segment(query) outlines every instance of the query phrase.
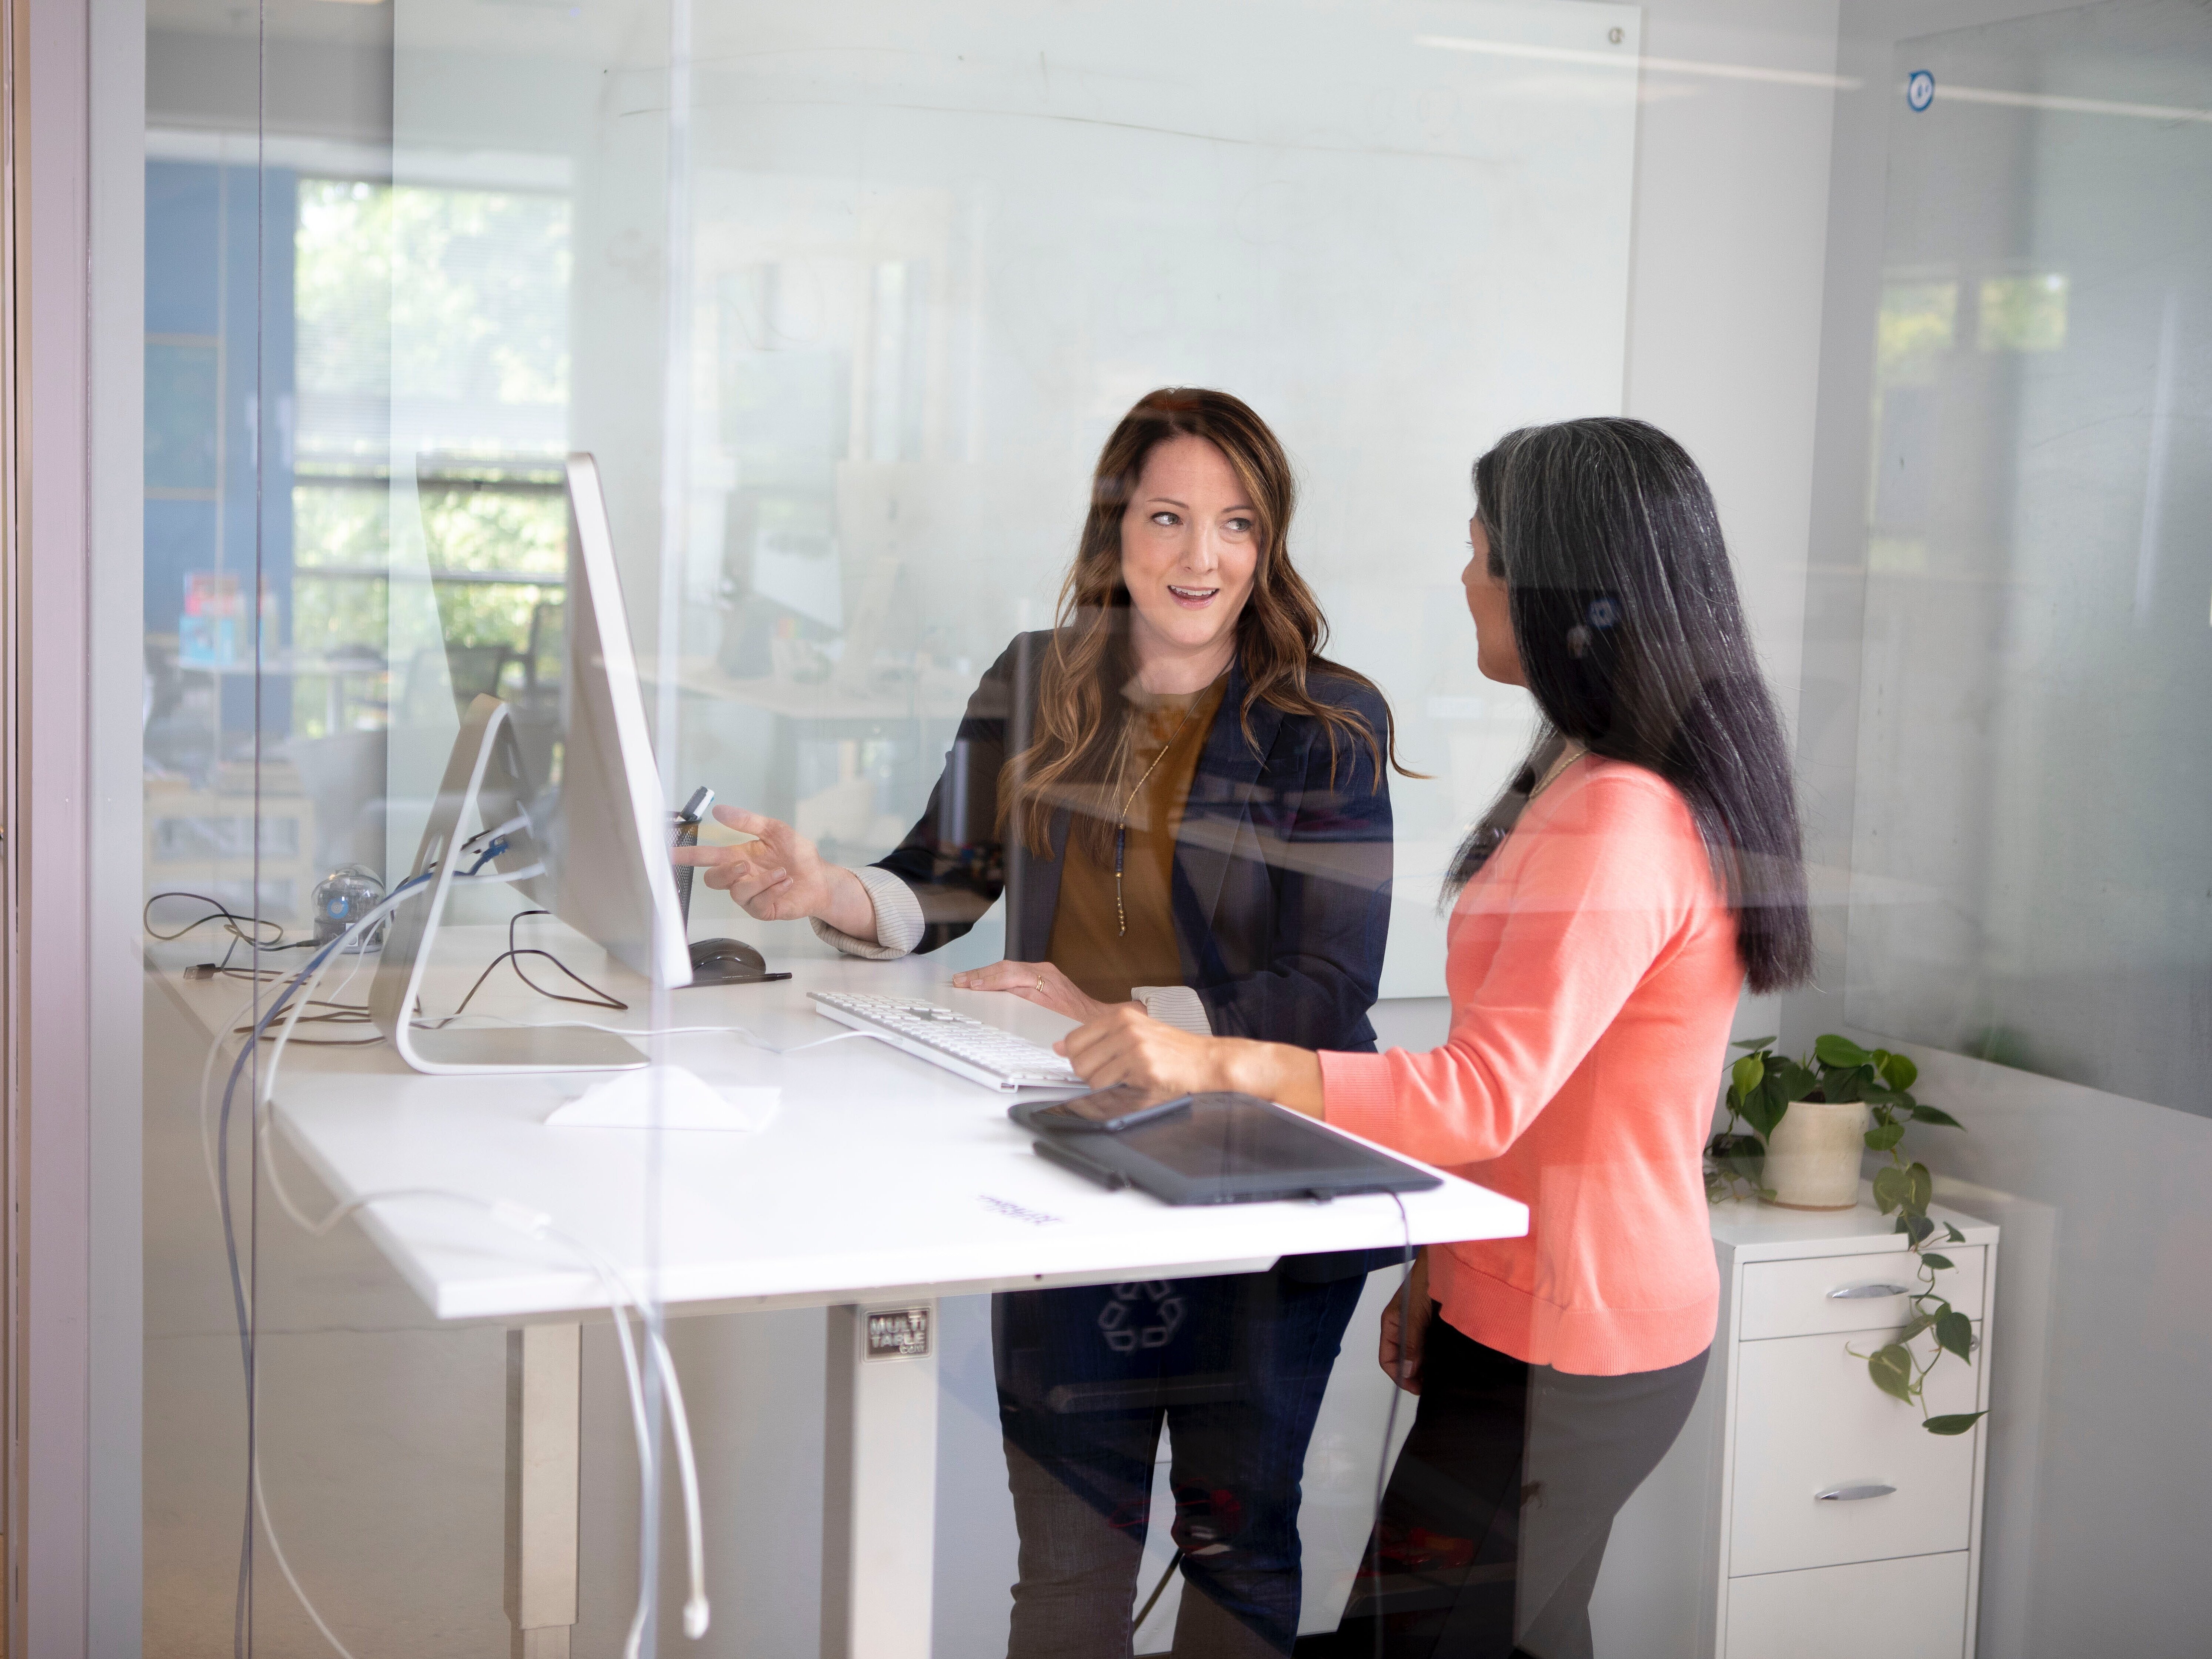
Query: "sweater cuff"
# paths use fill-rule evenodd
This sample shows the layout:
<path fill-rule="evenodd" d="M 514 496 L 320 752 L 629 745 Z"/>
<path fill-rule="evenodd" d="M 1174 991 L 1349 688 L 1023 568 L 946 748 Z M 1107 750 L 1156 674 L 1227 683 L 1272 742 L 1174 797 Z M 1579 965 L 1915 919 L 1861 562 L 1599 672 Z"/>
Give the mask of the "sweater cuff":
<path fill-rule="evenodd" d="M 1132 998 L 1142 1005 L 1150 1017 L 1194 1036 L 1209 1036 L 1213 1035 L 1206 1010 L 1196 991 L 1186 986 L 1156 987 L 1139 986 L 1133 988 Z"/>
<path fill-rule="evenodd" d="M 875 866 L 864 866 L 852 871 L 868 893 L 874 910 L 878 939 L 867 942 L 835 928 L 819 918 L 811 919 L 816 936 L 846 954 L 872 960 L 892 960 L 912 952 L 922 937 L 926 922 L 918 898 L 900 877 Z"/>
<path fill-rule="evenodd" d="M 1383 1146 L 1395 1147 L 1400 1139 L 1399 1115 L 1389 1054 L 1324 1051 L 1316 1054 L 1322 1073 L 1323 1121 Z"/>

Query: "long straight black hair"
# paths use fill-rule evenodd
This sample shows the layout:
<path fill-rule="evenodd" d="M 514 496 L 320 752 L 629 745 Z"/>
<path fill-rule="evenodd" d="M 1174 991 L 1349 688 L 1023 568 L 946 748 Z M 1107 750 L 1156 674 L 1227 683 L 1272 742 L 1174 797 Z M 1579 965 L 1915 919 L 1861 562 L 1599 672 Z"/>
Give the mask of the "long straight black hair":
<path fill-rule="evenodd" d="M 1730 562 L 1708 484 L 1686 451 L 1668 435 L 1638 420 L 1598 416 L 1510 432 L 1474 464 L 1476 514 L 1488 540 L 1491 574 L 1508 585 L 1510 615 L 1525 678 L 1547 726 L 1533 757 L 1455 860 L 1452 885 L 1464 884 L 1504 836 L 1547 757 L 1568 738 L 1595 754 L 1649 769 L 1674 787 L 1687 804 L 1737 921 L 1737 950 L 1753 992 L 1768 993 L 1804 982 L 1814 956 L 1794 778 L 1780 720 L 1747 635 Z"/>

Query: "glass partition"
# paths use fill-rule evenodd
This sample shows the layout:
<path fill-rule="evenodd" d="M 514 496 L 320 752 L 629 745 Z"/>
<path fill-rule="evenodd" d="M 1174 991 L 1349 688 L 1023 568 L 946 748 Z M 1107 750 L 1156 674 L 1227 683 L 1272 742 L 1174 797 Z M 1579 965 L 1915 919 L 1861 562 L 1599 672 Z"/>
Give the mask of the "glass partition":
<path fill-rule="evenodd" d="M 1861 1025 L 2188 1112 L 2208 1109 L 2199 1079 L 2212 891 L 2201 878 L 2207 771 L 2193 711 L 2204 690 L 2211 575 L 2186 527 L 2202 518 L 2212 474 L 2189 434 L 2207 397 L 2203 319 L 2212 296 L 2212 225 L 2198 210 L 2212 128 L 2197 115 L 2212 81 L 2212 41 L 2193 19 L 2154 7 L 2109 7 L 1915 40 L 1901 50 L 1935 86 L 1929 107 L 1894 109 L 1879 350 L 1855 869 L 1868 882 L 1852 915 L 1848 1012 Z"/>
<path fill-rule="evenodd" d="M 504 704 L 520 789 L 572 794 L 579 560 L 566 458 L 596 462 L 665 813 L 698 787 L 791 823 L 847 866 L 888 853 L 921 816 L 978 681 L 1017 635 L 1052 626 L 1101 443 L 1130 404 L 1157 386 L 1217 386 L 1244 399 L 1282 436 L 1300 493 L 1290 550 L 1327 614 L 1330 654 L 1380 684 L 1411 769 L 1397 787 L 1388 994 L 1442 990 L 1437 886 L 1447 854 L 1528 738 L 1527 699 L 1476 676 L 1455 620 L 1468 458 L 1510 424 L 1618 407 L 1624 378 L 1639 14 L 1622 6 L 1202 9 L 1102 15 L 636 4 L 499 12 L 402 1 L 374 15 L 301 2 L 247 28 L 156 15 L 149 39 L 146 625 L 149 1145 L 148 1604 L 149 1650 L 483 1652 L 621 1650 L 642 1570 L 663 1590 L 642 1641 L 675 1644 L 690 1582 L 681 1480 L 665 1459 L 640 1471 L 632 1416 L 659 1436 L 670 1407 L 648 1344 L 629 1360 L 606 1320 L 467 1314 L 436 1262 L 536 1262 L 650 1290 L 668 1253 L 666 1149 L 652 1135 L 600 1169 L 588 1213 L 526 1212 L 525 1174 L 403 1157 L 409 1099 L 441 1110 L 380 1035 L 380 958 L 339 936 L 434 847 L 448 761 L 486 695 Z M 702 1651 L 812 1654 L 835 1640 L 841 1458 L 833 1312 L 799 1294 L 679 1305 L 667 1342 L 691 1400 L 715 1618 Z M 939 1473 L 923 1651 L 987 1652 L 1005 1643 L 1016 1548 L 988 1296 L 933 1298 L 928 1439 Z M 417 1018 L 684 1025 L 685 1006 L 507 886 L 473 882 L 448 896 Z M 1334 1630 L 1368 1538 L 1391 1390 L 1371 1368 L 1322 1369 L 1304 1492 L 1304 1630 Z M 1212 1294 L 1242 1343 L 1303 1317 L 1196 1279 L 1097 1290 L 1142 1351 Z M 753 921 L 703 883 L 690 894 L 691 936 L 736 935 L 778 960 L 836 955 L 801 923 Z M 996 915 L 927 965 L 934 975 L 1006 954 Z M 1146 1582 L 1177 1551 L 1165 1441 Z M 216 64 L 284 94 L 222 107 L 200 72 Z M 535 1115 L 562 1092 L 510 1078 L 476 1097 Z M 1174 1579 L 1139 1627 L 1147 1648 L 1189 1620 Z M 573 1565 L 547 1580 L 535 1529 L 568 1528 Z M 1328 1292 L 1340 1328 L 1366 1286 L 1356 1266 Z M 1366 1330 L 1396 1279 L 1365 1291 Z"/>
<path fill-rule="evenodd" d="M 1516 1655 L 1792 1659 L 1894 1641 L 1907 1659 L 2094 1650 L 2150 1607 L 2143 1653 L 2186 1651 L 2191 1516 L 2209 1474 L 2187 1431 L 2206 1335 L 2186 1265 L 2201 1210 L 2212 41 L 2198 9 L 2113 3 L 1906 40 L 1893 64 L 1778 13 L 1743 31 L 1591 0 L 1133 0 L 1117 8 L 759 0 L 153 0 L 147 23 L 143 783 L 146 1652 L 1307 1658 L 1480 1602 Z M 1528 693 L 1485 677 L 1462 587 L 1471 462 L 1504 431 L 1558 418 L 1650 413 L 1688 441 L 1736 524 L 1797 522 L 1790 479 L 1721 418 L 1753 360 L 1828 351 L 1867 459 L 1852 790 L 1807 810 L 1830 847 L 1848 847 L 1848 950 L 1807 1014 L 1913 1058 L 1794 1110 L 1891 1106 L 1913 1066 L 1939 1111 L 1959 1108 L 1967 1148 L 1937 1164 L 1943 1316 L 1910 1311 L 1921 1270 L 1875 1187 L 1898 1138 L 1842 1121 L 1828 1159 L 1851 1203 L 1795 1207 L 1765 1145 L 1724 1150 L 1686 1225 L 1722 1286 L 1712 1355 L 1671 1367 L 1687 1424 L 1561 1572 L 1586 1626 L 1531 1632 L 1515 1610 L 1521 1529 L 1544 1534 L 1538 1396 L 1518 1388 L 1486 1522 L 1437 1528 L 1384 1504 L 1418 1403 L 1374 1359 L 1412 1245 L 1524 1233 L 1620 1171 L 1617 1136 L 1578 1147 L 1541 1194 L 1464 1182 L 1164 1203 L 1053 1138 L 1066 1004 L 1312 1048 L 1426 1051 L 1446 1034 L 1446 867 L 1528 755 Z M 1162 388 L 1240 398 L 1277 439 L 1296 490 L 1285 551 L 1325 618 L 1333 661 L 1373 683 L 1403 767 L 1310 788 L 1320 846 L 1255 853 L 1251 824 L 1297 790 L 1206 769 L 1226 680 L 1161 692 L 1133 671 L 1063 737 L 1120 732 L 1045 852 L 988 811 L 1048 630 L 1084 621 L 1067 580 L 1126 481 L 1101 460 L 1126 416 Z M 1286 997 L 1251 1018 L 1200 995 L 1234 975 L 1188 966 L 1183 911 L 1237 904 L 1271 928 L 1342 903 L 1363 939 L 1340 1007 Z M 665 849 L 753 842 L 716 805 L 775 820 L 821 855 L 836 915 L 757 918 Z M 1671 307 L 1782 269 L 1770 245 L 1830 180 L 1836 270 L 1878 241 L 1879 284 L 1728 321 Z M 1212 441 L 1233 539 L 1270 450 Z M 1113 938 L 1109 997 L 1060 963 L 1060 923 Z M 1044 922 L 1002 895 L 1053 866 L 1088 887 Z M 1735 545 L 1771 597 L 1806 575 L 1795 545 Z M 1035 983 L 952 984 L 1012 958 Z"/>
<path fill-rule="evenodd" d="M 469 39 L 443 9 L 400 3 L 396 99 L 398 171 L 458 178 L 489 152 L 534 152 L 568 169 L 574 294 L 569 438 L 605 471 L 640 649 L 678 734 L 663 740 L 674 798 L 710 783 L 723 798 L 791 822 L 848 864 L 887 853 L 916 818 L 976 678 L 1018 633 L 1049 625 L 1100 443 L 1133 400 L 1158 385 L 1219 386 L 1245 398 L 1282 434 L 1304 491 L 1291 550 L 1326 611 L 1334 656 L 1379 681 L 1423 781 L 1401 787 L 1387 994 L 1440 994 L 1441 932 L 1432 891 L 1450 848 L 1528 738 L 1526 698 L 1479 678 L 1458 647 L 1454 547 L 1436 538 L 1464 515 L 1466 464 L 1484 437 L 1516 423 L 1620 405 L 1624 366 L 1634 101 L 1637 19 L 1620 9 L 1397 6 L 1358 15 L 1302 6 L 1258 21 L 1237 6 L 1080 20 L 949 9 L 915 28 L 896 8 L 697 8 L 690 69 L 667 70 L 672 15 L 659 6 L 593 10 L 527 40 Z M 419 301 L 394 314 L 395 360 L 457 374 L 447 310 Z M 485 219 L 474 243 L 552 271 L 520 220 Z M 955 948 L 962 963 L 1000 954 L 989 924 Z M 1197 66 L 1234 59 L 1233 90 Z M 1155 72 L 1164 40 L 1189 71 Z M 395 426 L 420 455 L 434 440 Z"/>
<path fill-rule="evenodd" d="M 369 1087 L 369 1140 L 400 1067 L 371 1001 L 395 921 L 373 908 L 417 869 L 426 835 L 464 713 L 479 694 L 503 699 L 540 784 L 561 747 L 569 535 L 564 480 L 573 296 L 568 161 L 540 154 L 482 157 L 450 177 L 394 169 L 390 11 L 301 3 L 221 15 L 153 6 L 146 42 L 146 543 L 143 546 L 143 788 L 146 792 L 146 1582 L 145 1652 L 556 1652 L 577 1624 L 577 1496 L 580 1449 L 591 1446 L 588 1560 L 581 1651 L 621 1649 L 658 1530 L 642 1524 L 632 1407 L 666 1420 L 651 1352 L 632 1380 L 603 1306 L 635 1281 L 653 1202 L 645 1176 L 607 1180 L 597 1245 L 519 1206 L 497 1155 L 365 1174 L 329 1152 L 351 1085 Z M 435 1027 L 491 963 L 470 1006 L 508 1023 L 532 1003 L 506 947 L 551 947 L 542 970 L 606 1018 L 651 995 L 634 972 L 613 996 L 606 953 L 573 935 L 558 941 L 477 842 L 474 884 L 455 890 L 421 1013 Z M 507 1270 L 551 1265 L 562 1322 L 456 1315 L 422 1273 L 422 1236 Z M 519 1099 L 526 1120 L 558 1102 L 542 1089 Z M 455 834 L 492 830 L 479 806 Z"/>
<path fill-rule="evenodd" d="M 2197 1256 L 2207 1158 L 2207 927 L 2205 744 L 2197 717 L 2212 668 L 2212 568 L 2200 534 L 2212 481 L 2203 444 L 2212 225 L 2203 183 L 2212 155 L 2212 29 L 2191 9 L 2128 3 L 2087 7 L 1902 40 L 1893 58 L 1871 386 L 1863 630 L 1843 641 L 1858 665 L 1848 948 L 1839 999 L 1854 1035 L 1912 1053 L 1919 1091 L 1965 1126 L 1923 1137 L 1939 1197 L 2002 1224 L 2005 1261 L 1994 1305 L 1987 1516 L 1978 1588 L 1978 1652 L 2045 1656 L 2124 1640 L 2143 1650 L 2187 1649 L 2203 1595 L 2176 1549 L 2208 1469 L 2193 1404 L 2211 1321 L 2181 1265 Z"/>

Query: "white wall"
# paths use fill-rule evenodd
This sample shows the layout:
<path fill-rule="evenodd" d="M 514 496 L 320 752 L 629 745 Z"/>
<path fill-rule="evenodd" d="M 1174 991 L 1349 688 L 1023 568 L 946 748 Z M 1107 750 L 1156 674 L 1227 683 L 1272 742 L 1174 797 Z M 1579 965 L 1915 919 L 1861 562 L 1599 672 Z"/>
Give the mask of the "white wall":
<path fill-rule="evenodd" d="M 1979 1659 L 2057 1659 L 2122 1652 L 2135 1659 L 2191 1659 L 2204 1653 L 2212 1621 L 2212 1576 L 2206 1573 L 2205 1492 L 2212 1489 L 2212 1294 L 2205 1273 L 2212 1259 L 2212 1120 L 1938 1051 L 1907 1046 L 1923 1070 L 1915 1092 L 1958 1115 L 1966 1133 L 1919 1132 L 1918 1152 L 1938 1173 L 1937 1198 L 2002 1226 L 1991 1350 L 1991 1402 Z"/>
<path fill-rule="evenodd" d="M 1665 428 L 1691 449 L 1714 488 L 1753 634 L 1786 715 L 1795 718 L 1808 544 L 1816 382 L 1819 366 L 1832 90 L 1817 82 L 1834 70 L 1837 0 L 1662 0 L 1646 7 L 1645 58 L 1761 70 L 1807 78 L 1763 80 L 1646 67 L 1639 123 L 1626 412 Z"/>

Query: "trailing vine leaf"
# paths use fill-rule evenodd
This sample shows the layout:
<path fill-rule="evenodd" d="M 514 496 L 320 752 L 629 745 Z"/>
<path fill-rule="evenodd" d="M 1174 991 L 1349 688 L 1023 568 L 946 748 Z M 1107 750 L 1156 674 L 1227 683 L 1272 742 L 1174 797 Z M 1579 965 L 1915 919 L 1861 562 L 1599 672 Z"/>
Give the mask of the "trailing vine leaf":
<path fill-rule="evenodd" d="M 1778 1097 L 1779 1091 L 1770 1085 L 1771 1080 L 1747 1097 L 1741 1108 L 1741 1115 L 1763 1141 L 1771 1137 L 1787 1109 L 1788 1102 Z"/>
<path fill-rule="evenodd" d="M 1941 1127 L 1946 1127 L 1963 1129 L 1963 1125 L 1950 1115 L 1938 1109 L 1915 1102 L 1911 1103 L 1911 1114 L 1914 1121 Z"/>
<path fill-rule="evenodd" d="M 1900 1217 L 1900 1227 L 1907 1235 L 1912 1247 L 1916 1249 L 1931 1236 L 1936 1224 L 1923 1213 L 1908 1213 Z"/>
<path fill-rule="evenodd" d="M 1881 1124 L 1867 1131 L 1863 1138 L 1867 1147 L 1876 1152 L 1887 1152 L 1896 1146 L 1902 1138 L 1905 1126 L 1895 1122 Z"/>
<path fill-rule="evenodd" d="M 1917 1065 L 1909 1056 L 1877 1050 L 1877 1068 L 1891 1088 L 1899 1091 L 1908 1091 L 1918 1078 Z"/>
<path fill-rule="evenodd" d="M 1768 1036 L 1755 1038 L 1731 1040 L 1730 1047 L 1753 1051 L 1764 1051 L 1778 1040 L 1775 1036 Z"/>
<path fill-rule="evenodd" d="M 1945 1436 L 1956 1436 L 1970 1431 L 1988 1413 L 1986 1409 L 1969 1413 L 1946 1414 L 1928 1418 L 1923 1425 L 1930 1433 Z"/>
<path fill-rule="evenodd" d="M 1966 1242 L 1965 1235 L 1953 1224 L 1946 1223 L 1947 1242 L 1953 1243 L 1962 1243 Z"/>
<path fill-rule="evenodd" d="M 1932 1200 L 1932 1176 L 1925 1164 L 1915 1162 L 1906 1170 L 1909 1186 L 1906 1205 L 1908 1209 L 1924 1219 L 1926 1208 Z M 1919 1237 L 1915 1238 L 1916 1247 L 1921 1241 Z"/>
<path fill-rule="evenodd" d="M 1884 1392 L 1910 1404 L 1913 1399 L 1914 1367 L 1909 1351 L 1901 1345 L 1893 1343 L 1877 1352 L 1868 1359 L 1869 1373 L 1875 1385 Z"/>
<path fill-rule="evenodd" d="M 1878 1170 L 1873 1181 L 1873 1194 L 1881 1212 L 1887 1214 L 1898 1210 L 1905 1202 L 1910 1188 L 1904 1171 L 1892 1165 Z"/>
<path fill-rule="evenodd" d="M 1848 1039 L 1836 1034 L 1826 1034 L 1815 1039 L 1814 1054 L 1822 1065 L 1839 1068 L 1852 1068 L 1868 1064 L 1872 1058 L 1867 1051 Z"/>
<path fill-rule="evenodd" d="M 1731 1070 L 1733 1095 L 1737 1103 L 1747 1098 L 1759 1087 L 1765 1074 L 1765 1065 L 1759 1052 L 1747 1054 L 1735 1063 Z"/>
<path fill-rule="evenodd" d="M 1908 1344 L 1916 1337 L 1936 1325 L 1939 1316 L 1934 1313 L 1920 1313 L 1914 1316 L 1893 1340 L 1899 1346 Z"/>
<path fill-rule="evenodd" d="M 1748 1087 L 1739 1087 L 1736 1080 L 1743 1077 L 1747 1068 L 1741 1059 L 1731 1068 L 1728 1107 L 1764 1140 L 1771 1137 L 1791 1103 L 1808 1097 L 1820 1088 L 1820 1079 L 1808 1068 L 1794 1060 L 1760 1051 L 1755 1057 L 1760 1065 L 1758 1080 Z"/>
<path fill-rule="evenodd" d="M 1955 1264 L 1950 1258 L 1934 1252 L 1923 1250 L 1921 1254 L 1922 1265 L 1932 1269 L 1947 1270 L 1954 1267 Z"/>
<path fill-rule="evenodd" d="M 1940 1346 L 1971 1364 L 1972 1339 L 1971 1322 L 1965 1314 L 1948 1310 L 1934 1322 L 1936 1338 Z"/>

